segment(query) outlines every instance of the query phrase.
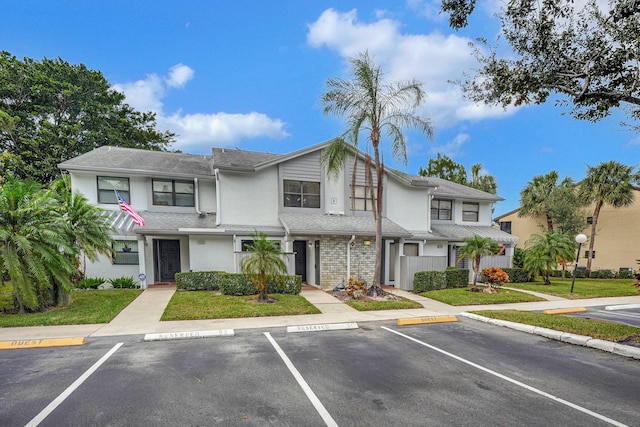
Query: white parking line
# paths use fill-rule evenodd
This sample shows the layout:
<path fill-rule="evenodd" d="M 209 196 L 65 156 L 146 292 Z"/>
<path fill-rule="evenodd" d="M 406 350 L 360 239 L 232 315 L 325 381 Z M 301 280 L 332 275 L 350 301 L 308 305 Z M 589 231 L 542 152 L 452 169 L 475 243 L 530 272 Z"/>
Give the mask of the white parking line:
<path fill-rule="evenodd" d="M 458 356 L 407 335 L 383 326 L 381 328 L 421 345 L 443 354 L 466 364 L 490 374 L 535 393 L 582 412 L 610 424 L 621 427 L 625 427 L 626 425 L 602 415 L 548 393 L 501 374 Z"/>
<path fill-rule="evenodd" d="M 299 372 L 281 348 L 268 332 L 264 332 L 264 334 L 272 345 L 294 377 L 322 418 L 327 426 L 333 427 L 337 427 L 338 425 L 320 401 Z"/>
<path fill-rule="evenodd" d="M 91 375 L 112 355 L 124 344 L 122 343 L 117 343 L 114 347 L 92 366 L 86 371 L 72 384 L 28 423 L 25 427 L 33 427 L 37 426 L 52 412 Z"/>

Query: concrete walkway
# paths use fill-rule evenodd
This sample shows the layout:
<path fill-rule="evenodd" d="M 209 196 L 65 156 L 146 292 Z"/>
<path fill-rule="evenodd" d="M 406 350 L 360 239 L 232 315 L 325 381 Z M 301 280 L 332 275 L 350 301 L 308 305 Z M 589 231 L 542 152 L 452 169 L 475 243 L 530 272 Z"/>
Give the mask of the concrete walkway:
<path fill-rule="evenodd" d="M 112 336 L 170 332 L 186 332 L 231 329 L 261 328 L 391 320 L 449 315 L 457 315 L 463 312 L 488 309 L 493 310 L 509 309 L 526 310 L 537 310 L 640 303 L 640 296 L 570 300 L 545 296 L 549 300 L 538 302 L 465 306 L 455 307 L 408 292 L 394 288 L 388 289 L 391 293 L 419 302 L 423 307 L 418 309 L 390 310 L 359 312 L 323 290 L 306 288 L 299 294 L 308 300 L 320 310 L 321 314 L 248 318 L 172 321 L 159 321 L 167 304 L 175 292 L 175 288 L 147 289 L 108 324 L 30 327 L 0 328 L 0 341 L 12 340 L 55 338 Z"/>

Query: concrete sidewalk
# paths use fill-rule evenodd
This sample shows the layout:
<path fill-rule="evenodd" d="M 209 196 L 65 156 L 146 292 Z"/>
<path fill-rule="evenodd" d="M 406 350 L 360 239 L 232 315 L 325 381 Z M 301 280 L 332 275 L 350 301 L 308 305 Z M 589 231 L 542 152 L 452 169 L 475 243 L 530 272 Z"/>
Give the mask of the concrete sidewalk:
<path fill-rule="evenodd" d="M 486 305 L 461 306 L 455 307 L 408 292 L 393 288 L 387 290 L 393 294 L 419 302 L 424 307 L 418 309 L 390 310 L 361 312 L 356 310 L 324 291 L 305 287 L 300 294 L 308 300 L 320 310 L 321 314 L 248 318 L 172 321 L 159 321 L 176 288 L 147 289 L 108 324 L 55 326 L 0 328 L 0 341 L 31 339 L 133 335 L 152 333 L 185 332 L 213 330 L 262 328 L 392 320 L 453 315 L 457 315 L 463 312 L 488 309 L 495 310 L 507 309 L 528 310 L 537 310 L 640 303 L 640 296 L 569 300 L 556 297 L 546 301 L 535 302 Z"/>

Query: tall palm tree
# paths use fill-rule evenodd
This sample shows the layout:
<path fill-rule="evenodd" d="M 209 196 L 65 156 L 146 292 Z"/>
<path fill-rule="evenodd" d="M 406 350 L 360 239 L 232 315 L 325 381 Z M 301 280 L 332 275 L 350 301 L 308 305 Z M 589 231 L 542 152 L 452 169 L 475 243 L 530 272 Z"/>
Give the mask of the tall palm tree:
<path fill-rule="evenodd" d="M 546 285 L 551 285 L 550 276 L 552 272 L 558 264 L 565 264 L 573 258 L 576 248 L 574 240 L 569 236 L 556 232 L 554 233 L 545 232 L 538 234 L 533 234 L 526 243 L 527 248 L 524 253 L 524 268 L 534 275 L 540 275 Z"/>
<path fill-rule="evenodd" d="M 477 289 L 477 277 L 479 273 L 481 258 L 488 255 L 495 255 L 500 250 L 500 246 L 490 238 L 484 238 L 475 234 L 473 237 L 464 239 L 463 245 L 460 249 L 460 254 L 458 261 L 462 259 L 469 259 L 472 264 L 473 278 L 472 287 L 473 291 Z"/>
<path fill-rule="evenodd" d="M 616 208 L 628 206 L 632 204 L 634 200 L 634 184 L 640 183 L 640 173 L 632 166 L 627 166 L 615 161 L 603 162 L 594 167 L 588 166 L 587 174 L 584 180 L 579 183 L 579 195 L 582 201 L 586 204 L 593 204 L 594 206 L 589 244 L 589 256 L 587 262 L 586 273 L 588 277 L 591 270 L 592 256 L 595 242 L 598 219 L 602 206 L 606 204 Z"/>
<path fill-rule="evenodd" d="M 360 134 L 366 131 L 368 146 L 373 152 L 373 160 L 365 162 L 365 174 L 368 178 L 368 194 L 372 201 L 376 230 L 375 249 L 376 253 L 373 279 L 370 291 L 381 291 L 379 284 L 381 268 L 382 244 L 382 217 L 384 164 L 381 158 L 380 145 L 383 132 L 390 139 L 392 155 L 406 165 L 407 161 L 405 137 L 402 132 L 404 128 L 411 127 L 417 129 L 431 138 L 433 131 L 430 121 L 415 114 L 415 110 L 422 102 L 425 96 L 421 83 L 414 80 L 388 83 L 384 80 L 381 68 L 375 65 L 370 55 L 366 52 L 350 59 L 352 75 L 351 81 L 333 77 L 327 80 L 328 91 L 321 97 L 324 115 L 331 114 L 344 117 L 347 122 L 347 129 L 342 136 L 334 141 L 335 147 L 328 149 L 323 159 L 329 173 L 335 172 L 342 167 L 349 153 L 354 153 L 359 144 Z M 373 168 L 377 181 L 377 188 L 373 188 Z"/>
<path fill-rule="evenodd" d="M 557 186 L 557 181 L 559 176 L 557 171 L 552 171 L 545 175 L 534 176 L 533 180 L 527 184 L 521 192 L 520 207 L 518 214 L 521 217 L 537 217 L 544 214 L 546 221 L 546 229 L 549 233 L 554 231 L 553 217 L 551 211 L 551 196 Z"/>
<path fill-rule="evenodd" d="M 5 271 L 11 281 L 14 298 L 20 313 L 36 310 L 49 303 L 49 293 L 54 285 L 69 292 L 71 286 L 70 277 L 74 270 L 74 265 L 70 260 L 77 252 L 76 247 L 70 243 L 68 225 L 60 213 L 59 202 L 50 190 L 43 190 L 34 182 L 24 182 L 10 176 L 0 188 L 0 271 Z"/>
<path fill-rule="evenodd" d="M 250 275 L 252 280 L 258 291 L 258 302 L 269 302 L 267 290 L 267 284 L 269 279 L 279 274 L 287 274 L 287 266 L 282 257 L 284 253 L 276 242 L 267 239 L 266 234 L 257 232 L 253 236 L 253 243 L 248 246 L 249 255 L 241 261 L 241 268 L 244 274 Z"/>
<path fill-rule="evenodd" d="M 109 234 L 113 230 L 109 219 L 104 210 L 92 204 L 80 193 L 72 193 L 70 176 L 65 174 L 53 181 L 50 187 L 60 202 L 59 211 L 67 223 L 69 232 L 69 240 L 81 250 L 79 256 L 83 257 L 82 262 L 79 257 L 74 257 L 74 262 L 78 269 L 77 276 L 83 277 L 87 259 L 95 262 L 101 254 L 109 257 L 113 255 L 112 245 L 113 241 Z M 59 295 L 63 300 L 58 302 L 68 304 L 68 293 L 63 292 Z"/>

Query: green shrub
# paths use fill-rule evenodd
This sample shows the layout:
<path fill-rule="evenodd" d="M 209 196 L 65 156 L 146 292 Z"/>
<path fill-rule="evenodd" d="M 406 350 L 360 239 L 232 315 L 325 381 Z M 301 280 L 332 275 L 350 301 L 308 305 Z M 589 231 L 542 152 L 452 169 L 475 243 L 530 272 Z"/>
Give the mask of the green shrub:
<path fill-rule="evenodd" d="M 267 293 L 282 294 L 288 294 L 297 295 L 301 292 L 302 284 L 302 276 L 298 275 L 281 275 L 269 281 L 267 285 Z"/>
<path fill-rule="evenodd" d="M 437 290 L 446 288 L 447 284 L 446 279 L 446 273 L 443 271 L 423 271 L 415 273 L 413 283 L 413 292 L 418 293 L 433 290 Z"/>
<path fill-rule="evenodd" d="M 608 269 L 604 269 L 602 270 L 598 270 L 599 276 L 599 278 L 604 279 L 611 279 L 615 278 L 615 274 L 612 270 Z"/>
<path fill-rule="evenodd" d="M 112 284 L 114 288 L 127 289 L 134 289 L 139 287 L 137 283 L 132 276 L 121 276 L 123 277 L 109 279 L 108 282 Z"/>
<path fill-rule="evenodd" d="M 219 275 L 224 273 L 216 271 L 199 271 L 195 272 L 182 272 L 175 274 L 177 290 L 203 290 L 214 291 L 219 290 Z"/>
<path fill-rule="evenodd" d="M 600 271 L 596 270 L 590 272 L 590 278 L 595 279 L 601 278 L 600 273 Z"/>
<path fill-rule="evenodd" d="M 256 288 L 250 277 L 244 274 L 238 273 L 218 273 L 218 282 L 221 293 L 228 295 L 254 295 L 258 293 Z M 282 275 L 269 279 L 267 285 L 267 293 L 276 294 L 289 294 L 296 295 L 300 293 L 302 285 L 302 278 L 298 275 Z"/>
<path fill-rule="evenodd" d="M 82 279 L 78 282 L 77 287 L 79 289 L 97 289 L 99 285 L 103 284 L 104 283 L 108 281 L 104 278 L 99 277 L 91 278 L 87 277 Z"/>
<path fill-rule="evenodd" d="M 525 270 L 521 268 L 503 268 L 502 270 L 508 274 L 510 283 L 524 283 L 533 281 L 533 279 L 530 274 L 530 273 Z"/>
<path fill-rule="evenodd" d="M 632 269 L 629 269 L 621 268 L 618 273 L 617 278 L 620 279 L 633 279 L 634 277 Z"/>
<path fill-rule="evenodd" d="M 463 288 L 468 286 L 469 280 L 469 269 L 465 268 L 449 267 L 446 270 L 446 288 Z"/>

